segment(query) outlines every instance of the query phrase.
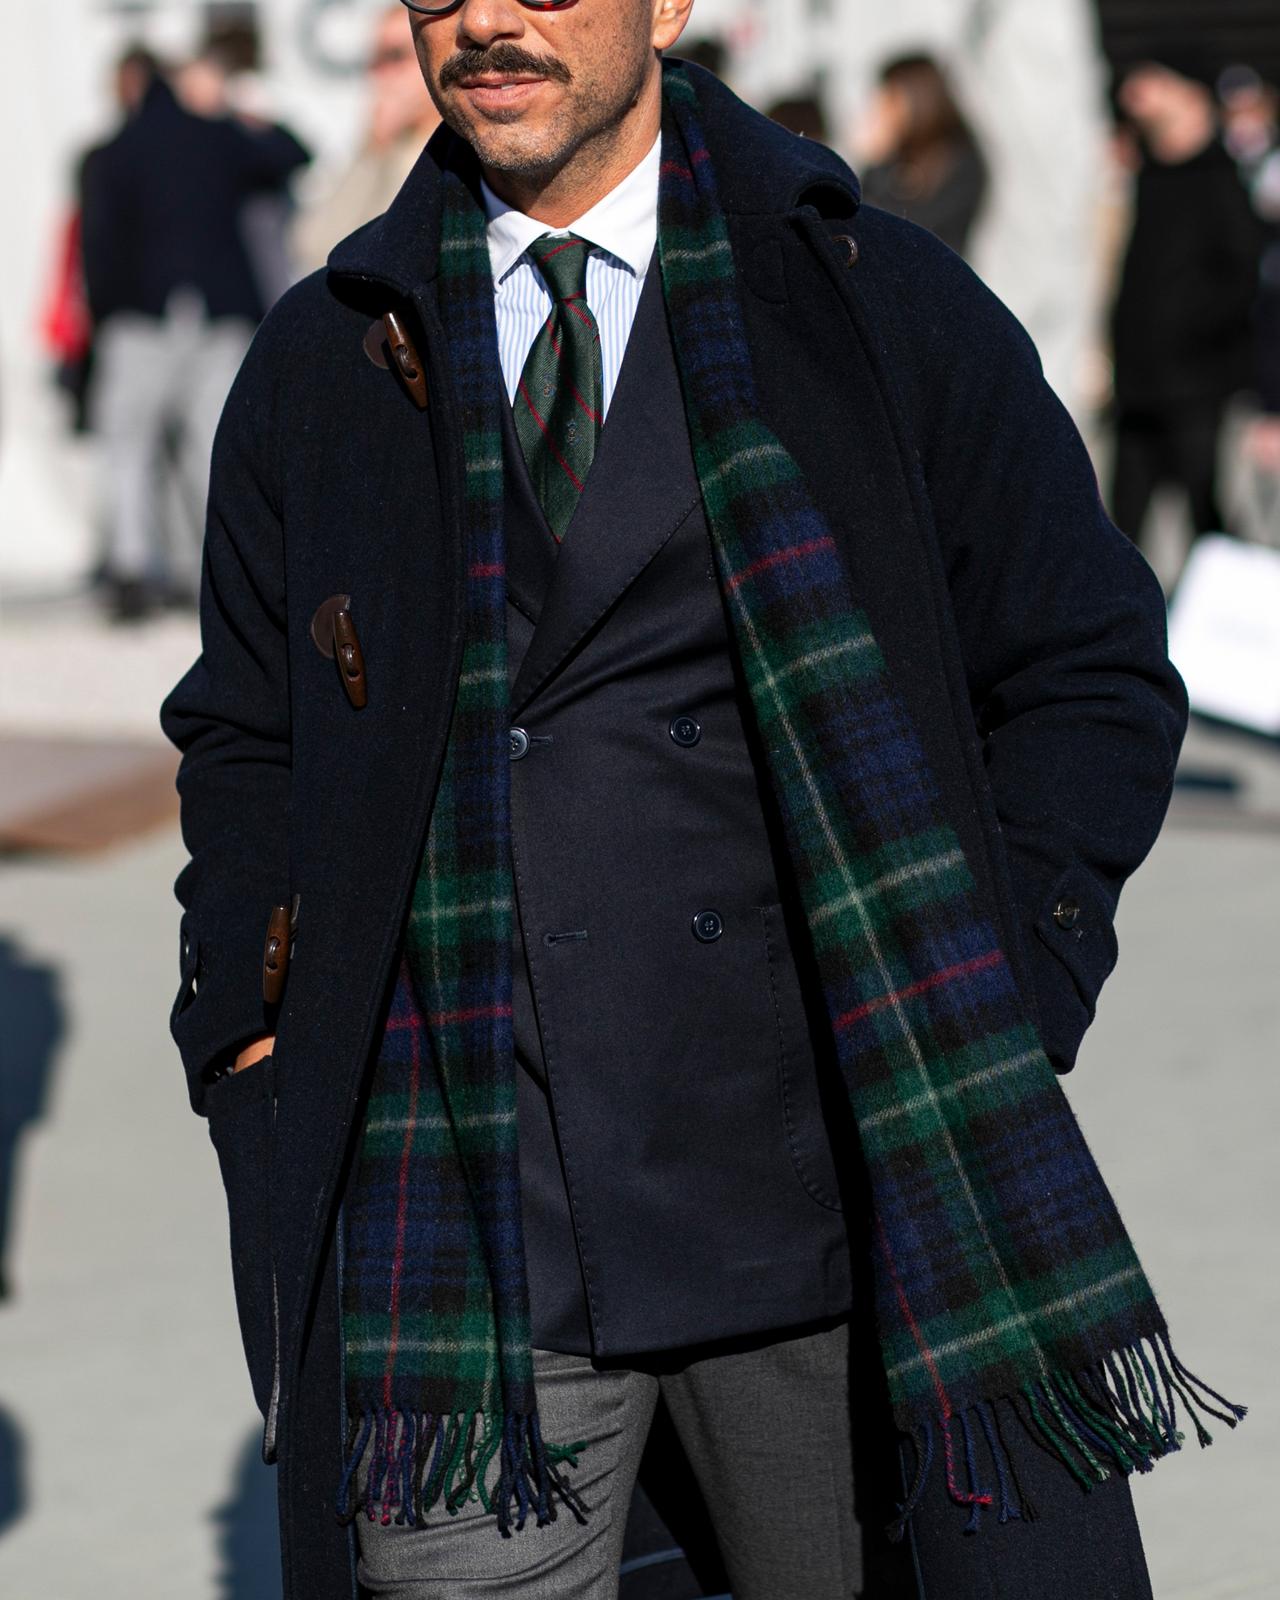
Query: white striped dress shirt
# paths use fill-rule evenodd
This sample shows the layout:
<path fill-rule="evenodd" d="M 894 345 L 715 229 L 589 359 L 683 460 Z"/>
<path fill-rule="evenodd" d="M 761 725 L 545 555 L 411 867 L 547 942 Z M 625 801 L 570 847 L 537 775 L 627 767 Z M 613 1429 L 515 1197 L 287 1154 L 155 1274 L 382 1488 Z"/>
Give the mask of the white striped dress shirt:
<path fill-rule="evenodd" d="M 656 246 L 660 138 L 639 165 L 607 196 L 566 229 L 555 229 L 511 208 L 482 183 L 488 221 L 487 236 L 494 282 L 500 363 L 509 398 L 513 401 L 529 351 L 552 309 L 551 293 L 527 252 L 530 244 L 547 233 L 573 233 L 594 245 L 587 264 L 586 301 L 599 327 L 603 378 L 603 413 L 607 418 L 637 307 Z"/>

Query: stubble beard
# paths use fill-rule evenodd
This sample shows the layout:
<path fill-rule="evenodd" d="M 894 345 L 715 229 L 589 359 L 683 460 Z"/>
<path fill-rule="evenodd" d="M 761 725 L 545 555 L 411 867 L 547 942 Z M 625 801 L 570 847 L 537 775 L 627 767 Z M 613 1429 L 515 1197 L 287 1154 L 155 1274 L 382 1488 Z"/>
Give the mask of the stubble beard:
<path fill-rule="evenodd" d="M 463 115 L 456 105 L 441 110 L 454 130 L 471 145 L 484 168 L 524 183 L 548 184 L 575 159 L 582 158 L 584 170 L 606 165 L 619 129 L 640 98 L 644 84 L 643 64 L 631 74 L 622 91 L 609 92 L 604 83 L 573 78 L 555 119 L 537 126 L 526 126 L 526 114 L 518 108 L 475 118 Z"/>

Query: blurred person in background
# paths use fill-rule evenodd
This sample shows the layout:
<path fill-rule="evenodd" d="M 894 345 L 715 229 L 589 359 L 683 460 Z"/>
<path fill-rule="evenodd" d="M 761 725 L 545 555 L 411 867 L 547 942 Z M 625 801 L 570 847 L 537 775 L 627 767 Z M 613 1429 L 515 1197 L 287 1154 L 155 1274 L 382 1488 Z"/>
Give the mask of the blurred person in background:
<path fill-rule="evenodd" d="M 798 136 L 812 139 L 825 144 L 831 143 L 829 127 L 821 101 L 815 93 L 779 99 L 769 107 L 766 114 L 775 122 Z"/>
<path fill-rule="evenodd" d="M 89 398 L 93 351 L 93 321 L 86 290 L 80 201 L 78 193 L 59 231 L 56 262 L 42 321 L 45 347 L 55 362 L 55 381 L 71 398 L 73 406 L 72 424 L 77 433 L 90 429 Z M 152 52 L 136 45 L 126 50 L 116 63 L 113 76 L 113 100 L 122 119 L 126 122 L 136 115 L 159 68 Z"/>
<path fill-rule="evenodd" d="M 1133 139 L 1137 164 L 1132 227 L 1110 326 L 1114 358 L 1115 452 L 1110 495 L 1112 516 L 1123 530 L 1139 543 L 1153 495 L 1164 484 L 1185 491 L 1194 536 L 1225 528 L 1218 492 L 1220 438 L 1227 403 L 1254 382 L 1253 308 L 1257 297 L 1261 231 L 1234 163 L 1222 141 L 1211 77 L 1201 56 L 1189 49 L 1170 50 L 1157 59 L 1140 62 L 1122 73 L 1116 93 L 1118 110 Z"/>
<path fill-rule="evenodd" d="M 197 541 L 207 487 L 211 444 L 222 403 L 266 304 L 242 234 L 242 209 L 252 195 L 279 190 L 310 155 L 287 128 L 250 122 L 226 111 L 223 73 L 217 60 L 203 54 L 176 74 L 179 90 L 139 51 L 128 52 L 117 74 L 127 118 L 116 136 L 87 154 L 79 176 L 85 285 L 94 322 L 95 362 L 89 409 L 100 444 L 109 614 L 118 621 L 136 621 L 164 603 L 192 599 L 197 575 Z M 164 470 L 170 454 L 191 515 L 191 534 L 184 539 L 165 512 Z"/>
<path fill-rule="evenodd" d="M 1280 116 L 1280 93 L 1250 67 L 1237 65 L 1225 71 L 1220 81 L 1225 141 L 1245 180 L 1265 238 L 1259 278 L 1259 291 L 1255 320 L 1259 413 L 1247 422 L 1241 443 L 1246 461 L 1271 478 L 1280 476 Z"/>
<path fill-rule="evenodd" d="M 256 25 L 238 23 L 214 28 L 197 56 L 175 76 L 175 91 L 187 109 L 208 117 L 235 117 L 250 128 L 267 129 L 278 120 L 273 114 L 271 86 L 259 70 L 260 45 Z M 264 311 L 298 278 L 289 235 L 296 208 L 291 186 L 282 184 L 255 190 L 246 196 L 240 208 L 240 231 Z"/>
<path fill-rule="evenodd" d="M 366 133 L 360 150 L 327 195 L 301 210 L 292 230 L 293 255 L 304 273 L 321 266 L 335 243 L 361 224 L 384 212 L 400 188 L 440 120 L 420 73 L 404 6 L 396 1 L 378 16 L 367 70 L 371 103 Z"/>
<path fill-rule="evenodd" d="M 1272 246 L 1262 273 L 1262 288 L 1258 301 L 1258 393 L 1262 409 L 1245 431 L 1245 453 L 1253 464 L 1274 477 L 1280 477 L 1280 250 Z"/>
<path fill-rule="evenodd" d="M 679 53 L 681 58 L 701 67 L 722 79 L 726 79 L 729 62 L 729 47 L 724 39 L 714 34 L 705 34 L 687 41 L 681 40 Z"/>
<path fill-rule="evenodd" d="M 1280 477 L 1280 242 L 1274 241 L 1268 245 L 1263 259 L 1255 325 L 1257 386 L 1260 410 L 1246 425 L 1242 443 L 1245 458 L 1257 469 L 1271 477 Z"/>
<path fill-rule="evenodd" d="M 878 85 L 855 139 L 865 200 L 927 228 L 955 251 L 964 254 L 987 188 L 987 168 L 976 138 L 955 100 L 943 70 L 931 56 L 922 53 L 901 56 L 886 63 L 880 71 Z"/>
<path fill-rule="evenodd" d="M 85 292 L 80 211 L 76 204 L 59 223 L 47 296 L 41 311 L 40 327 L 43 346 L 52 363 L 54 382 L 68 396 L 71 406 L 70 424 L 76 434 L 88 431 L 87 397 L 92 363 L 92 321 Z"/>
<path fill-rule="evenodd" d="M 1264 81 L 1256 70 L 1244 64 L 1234 64 L 1224 70 L 1218 81 L 1217 90 L 1221 108 L 1223 142 L 1247 181 L 1251 181 L 1276 146 L 1278 97 L 1276 89 Z"/>

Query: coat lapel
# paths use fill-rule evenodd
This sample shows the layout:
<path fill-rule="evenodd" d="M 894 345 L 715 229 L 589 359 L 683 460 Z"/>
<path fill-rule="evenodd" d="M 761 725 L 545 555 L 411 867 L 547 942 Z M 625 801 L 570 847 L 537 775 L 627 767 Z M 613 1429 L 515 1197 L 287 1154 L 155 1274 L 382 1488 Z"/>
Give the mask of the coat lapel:
<path fill-rule="evenodd" d="M 699 489 L 689 444 L 682 395 L 667 327 L 660 271 L 655 258 L 647 276 L 608 417 L 580 502 L 559 550 L 542 601 L 537 626 L 513 685 L 512 712 L 517 714 L 548 681 L 665 544 L 698 500 Z M 532 558 L 523 553 L 515 558 L 520 581 L 528 578 Z M 520 490 L 509 484 L 508 499 Z"/>

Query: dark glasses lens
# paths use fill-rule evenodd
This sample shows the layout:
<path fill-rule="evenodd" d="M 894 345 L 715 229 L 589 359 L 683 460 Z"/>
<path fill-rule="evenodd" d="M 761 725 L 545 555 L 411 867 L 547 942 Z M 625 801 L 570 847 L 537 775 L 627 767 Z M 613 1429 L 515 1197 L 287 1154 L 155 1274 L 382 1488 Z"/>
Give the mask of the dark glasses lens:
<path fill-rule="evenodd" d="M 440 3 L 423 3 L 423 0 L 401 0 L 408 9 L 418 14 L 428 16 L 443 16 L 460 8 L 465 0 L 440 0 Z M 520 4 L 530 10 L 548 11 L 562 9 L 571 4 L 575 4 L 577 0 L 519 0 Z"/>

